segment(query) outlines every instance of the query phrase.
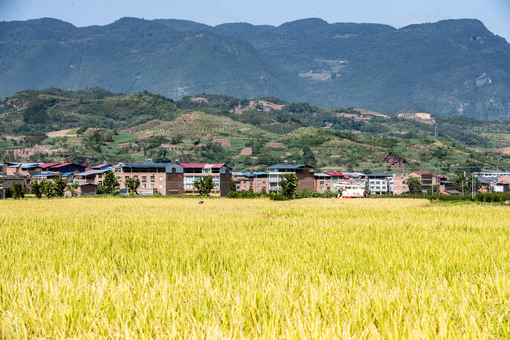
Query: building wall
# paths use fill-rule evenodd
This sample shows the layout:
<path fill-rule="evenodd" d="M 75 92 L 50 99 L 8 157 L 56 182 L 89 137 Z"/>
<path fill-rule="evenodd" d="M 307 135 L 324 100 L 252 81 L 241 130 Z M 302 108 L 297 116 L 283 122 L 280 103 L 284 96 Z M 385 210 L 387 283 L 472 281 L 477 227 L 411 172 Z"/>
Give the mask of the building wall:
<path fill-rule="evenodd" d="M 327 178 L 319 177 L 320 178 L 315 178 L 314 183 L 315 181 L 315 186 L 314 190 L 319 193 L 323 193 L 326 191 L 332 191 L 334 190 L 332 180 L 331 178 Z"/>
<path fill-rule="evenodd" d="M 154 194 L 167 195 L 167 177 L 165 172 L 123 172 L 121 175 L 120 188 L 122 189 L 126 188 L 126 178 L 139 178 L 140 184 L 137 190 L 138 194 Z"/>
<path fill-rule="evenodd" d="M 254 177 L 253 180 L 252 187 L 254 192 L 257 193 L 262 193 L 264 189 L 267 194 L 268 190 L 268 177 Z"/>
<path fill-rule="evenodd" d="M 232 178 L 230 172 L 226 173 L 220 174 L 220 196 L 225 196 L 229 193 L 230 189 L 230 181 Z"/>
<path fill-rule="evenodd" d="M 383 194 L 387 194 L 389 190 L 388 179 L 386 178 L 371 178 L 368 180 L 369 186 L 369 190 L 370 194 L 379 194 L 379 195 Z"/>
<path fill-rule="evenodd" d="M 392 194 L 395 195 L 400 195 L 409 191 L 407 184 L 407 175 L 405 174 L 394 174 L 392 180 L 392 185 L 391 183 L 392 189 Z"/>
<path fill-rule="evenodd" d="M 198 195 L 198 190 L 193 187 L 192 183 L 200 177 L 204 177 L 209 176 L 213 178 L 215 185 L 210 194 L 212 196 L 226 196 L 229 191 L 229 184 L 231 176 L 230 174 L 221 174 L 215 173 L 213 174 L 209 173 L 205 174 L 197 173 L 190 174 L 184 173 L 184 193 Z"/>
<path fill-rule="evenodd" d="M 79 186 L 77 190 L 77 195 L 80 196 L 87 196 L 96 195 L 97 191 L 97 187 L 93 185 L 89 185 L 91 186 Z"/>
<path fill-rule="evenodd" d="M 72 164 L 56 168 L 52 168 L 52 171 L 63 173 L 67 173 L 67 172 L 76 174 L 85 171 L 85 167 L 73 164 Z"/>
<path fill-rule="evenodd" d="M 298 190 L 303 189 L 307 189 L 313 191 L 315 190 L 315 184 L 314 175 L 313 173 L 308 171 L 306 168 L 304 172 L 297 172 L 295 176 L 299 179 L 299 183 L 297 188 Z"/>
<path fill-rule="evenodd" d="M 503 175 L 498 177 L 498 181 L 502 183 L 510 183 L 510 175 Z"/>
<path fill-rule="evenodd" d="M 184 193 L 183 178 L 183 174 L 181 173 L 177 173 L 173 172 L 175 173 L 167 173 L 166 176 L 166 195 L 183 195 Z"/>

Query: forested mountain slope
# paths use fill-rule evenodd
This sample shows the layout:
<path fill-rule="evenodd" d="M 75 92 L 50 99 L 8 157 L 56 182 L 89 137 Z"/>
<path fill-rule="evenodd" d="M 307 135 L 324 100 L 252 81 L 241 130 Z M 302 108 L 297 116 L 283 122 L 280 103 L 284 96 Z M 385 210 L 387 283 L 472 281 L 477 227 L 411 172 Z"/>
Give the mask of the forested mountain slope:
<path fill-rule="evenodd" d="M 328 23 L 319 19 L 305 19 L 277 26 L 255 26 L 245 23 L 225 24 L 214 27 L 183 20 L 148 20 L 125 18 L 109 25 L 78 28 L 61 20 L 47 19 L 0 23 L 0 96 L 4 97 L 26 89 L 41 89 L 51 87 L 75 90 L 98 86 L 114 92 L 131 93 L 146 90 L 176 99 L 199 93 L 221 93 L 238 97 L 276 96 L 288 101 L 302 101 L 325 107 L 361 107 L 390 114 L 409 104 L 418 105 L 428 112 L 449 116 L 468 116 L 483 120 L 510 119 L 510 46 L 504 39 L 492 34 L 477 20 L 449 20 L 428 24 L 412 25 L 398 29 L 381 24 Z"/>

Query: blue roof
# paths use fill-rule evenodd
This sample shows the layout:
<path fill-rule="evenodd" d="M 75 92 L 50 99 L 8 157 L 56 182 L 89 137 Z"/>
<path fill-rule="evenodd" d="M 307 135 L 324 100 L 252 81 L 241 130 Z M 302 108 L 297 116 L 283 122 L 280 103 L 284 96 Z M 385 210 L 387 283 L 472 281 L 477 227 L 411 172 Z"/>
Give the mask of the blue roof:
<path fill-rule="evenodd" d="M 82 172 L 75 175 L 76 176 L 91 176 L 93 175 L 106 173 L 106 172 L 110 170 L 94 170 Z"/>
<path fill-rule="evenodd" d="M 122 168 L 165 168 L 174 163 L 130 163 L 122 166 Z"/>
<path fill-rule="evenodd" d="M 297 169 L 305 167 L 310 167 L 305 164 L 278 164 L 268 167 L 268 169 L 276 170 L 283 169 Z"/>
<path fill-rule="evenodd" d="M 268 175 L 268 172 L 261 172 L 243 171 L 239 171 L 238 173 L 242 174 L 244 176 L 249 177 L 266 176 Z"/>
<path fill-rule="evenodd" d="M 90 185 L 97 186 L 96 184 L 88 183 L 78 183 L 78 186 L 88 186 Z M 71 185 L 71 184 L 72 183 L 68 184 Z"/>
<path fill-rule="evenodd" d="M 40 163 L 18 163 L 8 166 L 10 168 L 15 168 L 20 166 L 21 164 L 21 169 L 24 169 L 37 168 Z"/>
<path fill-rule="evenodd" d="M 394 175 L 390 174 L 366 174 L 367 177 L 391 177 Z"/>
<path fill-rule="evenodd" d="M 58 177 L 58 175 L 49 173 L 45 173 L 47 174 L 41 174 L 33 175 L 32 178 L 43 178 Z"/>

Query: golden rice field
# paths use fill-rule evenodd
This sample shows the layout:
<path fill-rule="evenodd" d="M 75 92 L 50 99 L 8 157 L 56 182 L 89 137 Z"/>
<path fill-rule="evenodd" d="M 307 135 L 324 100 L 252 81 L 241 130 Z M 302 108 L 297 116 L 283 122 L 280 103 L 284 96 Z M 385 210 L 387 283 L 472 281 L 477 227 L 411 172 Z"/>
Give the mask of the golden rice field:
<path fill-rule="evenodd" d="M 48 200 L 0 201 L 0 338 L 355 338 L 383 339 L 422 338 L 510 338 L 510 208 L 501 206 L 432 206 L 426 200 L 362 200 L 308 199 L 288 201 L 208 199 L 200 206 L 197 199 L 155 198 L 82 198 Z"/>

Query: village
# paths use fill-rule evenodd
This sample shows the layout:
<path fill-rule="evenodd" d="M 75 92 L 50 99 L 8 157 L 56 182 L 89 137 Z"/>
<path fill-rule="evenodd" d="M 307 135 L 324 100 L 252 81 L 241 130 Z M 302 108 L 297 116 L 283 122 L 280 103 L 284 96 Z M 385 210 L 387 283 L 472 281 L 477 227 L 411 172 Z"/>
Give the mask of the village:
<path fill-rule="evenodd" d="M 266 171 L 234 171 L 227 164 L 191 163 L 181 163 L 178 159 L 170 163 L 156 163 L 148 159 L 146 163 L 113 164 L 99 164 L 89 168 L 73 163 L 22 163 L 0 162 L 0 199 L 11 197 L 14 184 L 19 183 L 25 192 L 30 192 L 32 183 L 61 179 L 76 187 L 75 196 L 88 196 L 100 193 L 106 173 L 111 170 L 119 184 L 117 188 L 120 194 L 127 194 L 127 183 L 130 179 L 137 180 L 136 195 L 198 195 L 199 191 L 194 184 L 196 180 L 208 176 L 212 177 L 213 185 L 210 196 L 225 196 L 232 190 L 257 193 L 277 193 L 281 190 L 280 181 L 285 174 L 293 173 L 299 181 L 297 189 L 304 189 L 319 193 L 331 192 L 340 197 L 361 197 L 379 195 L 398 195 L 417 192 L 410 187 L 411 182 L 416 183 L 421 194 L 463 195 L 468 193 L 456 189 L 456 183 L 444 175 L 438 175 L 425 171 L 415 171 L 408 173 L 394 174 L 386 173 L 370 174 L 333 171 L 318 172 L 310 166 L 293 161 L 269 166 Z M 510 172 L 498 171 L 485 171 L 465 175 L 466 180 L 471 179 L 473 184 L 472 192 L 510 192 Z"/>

